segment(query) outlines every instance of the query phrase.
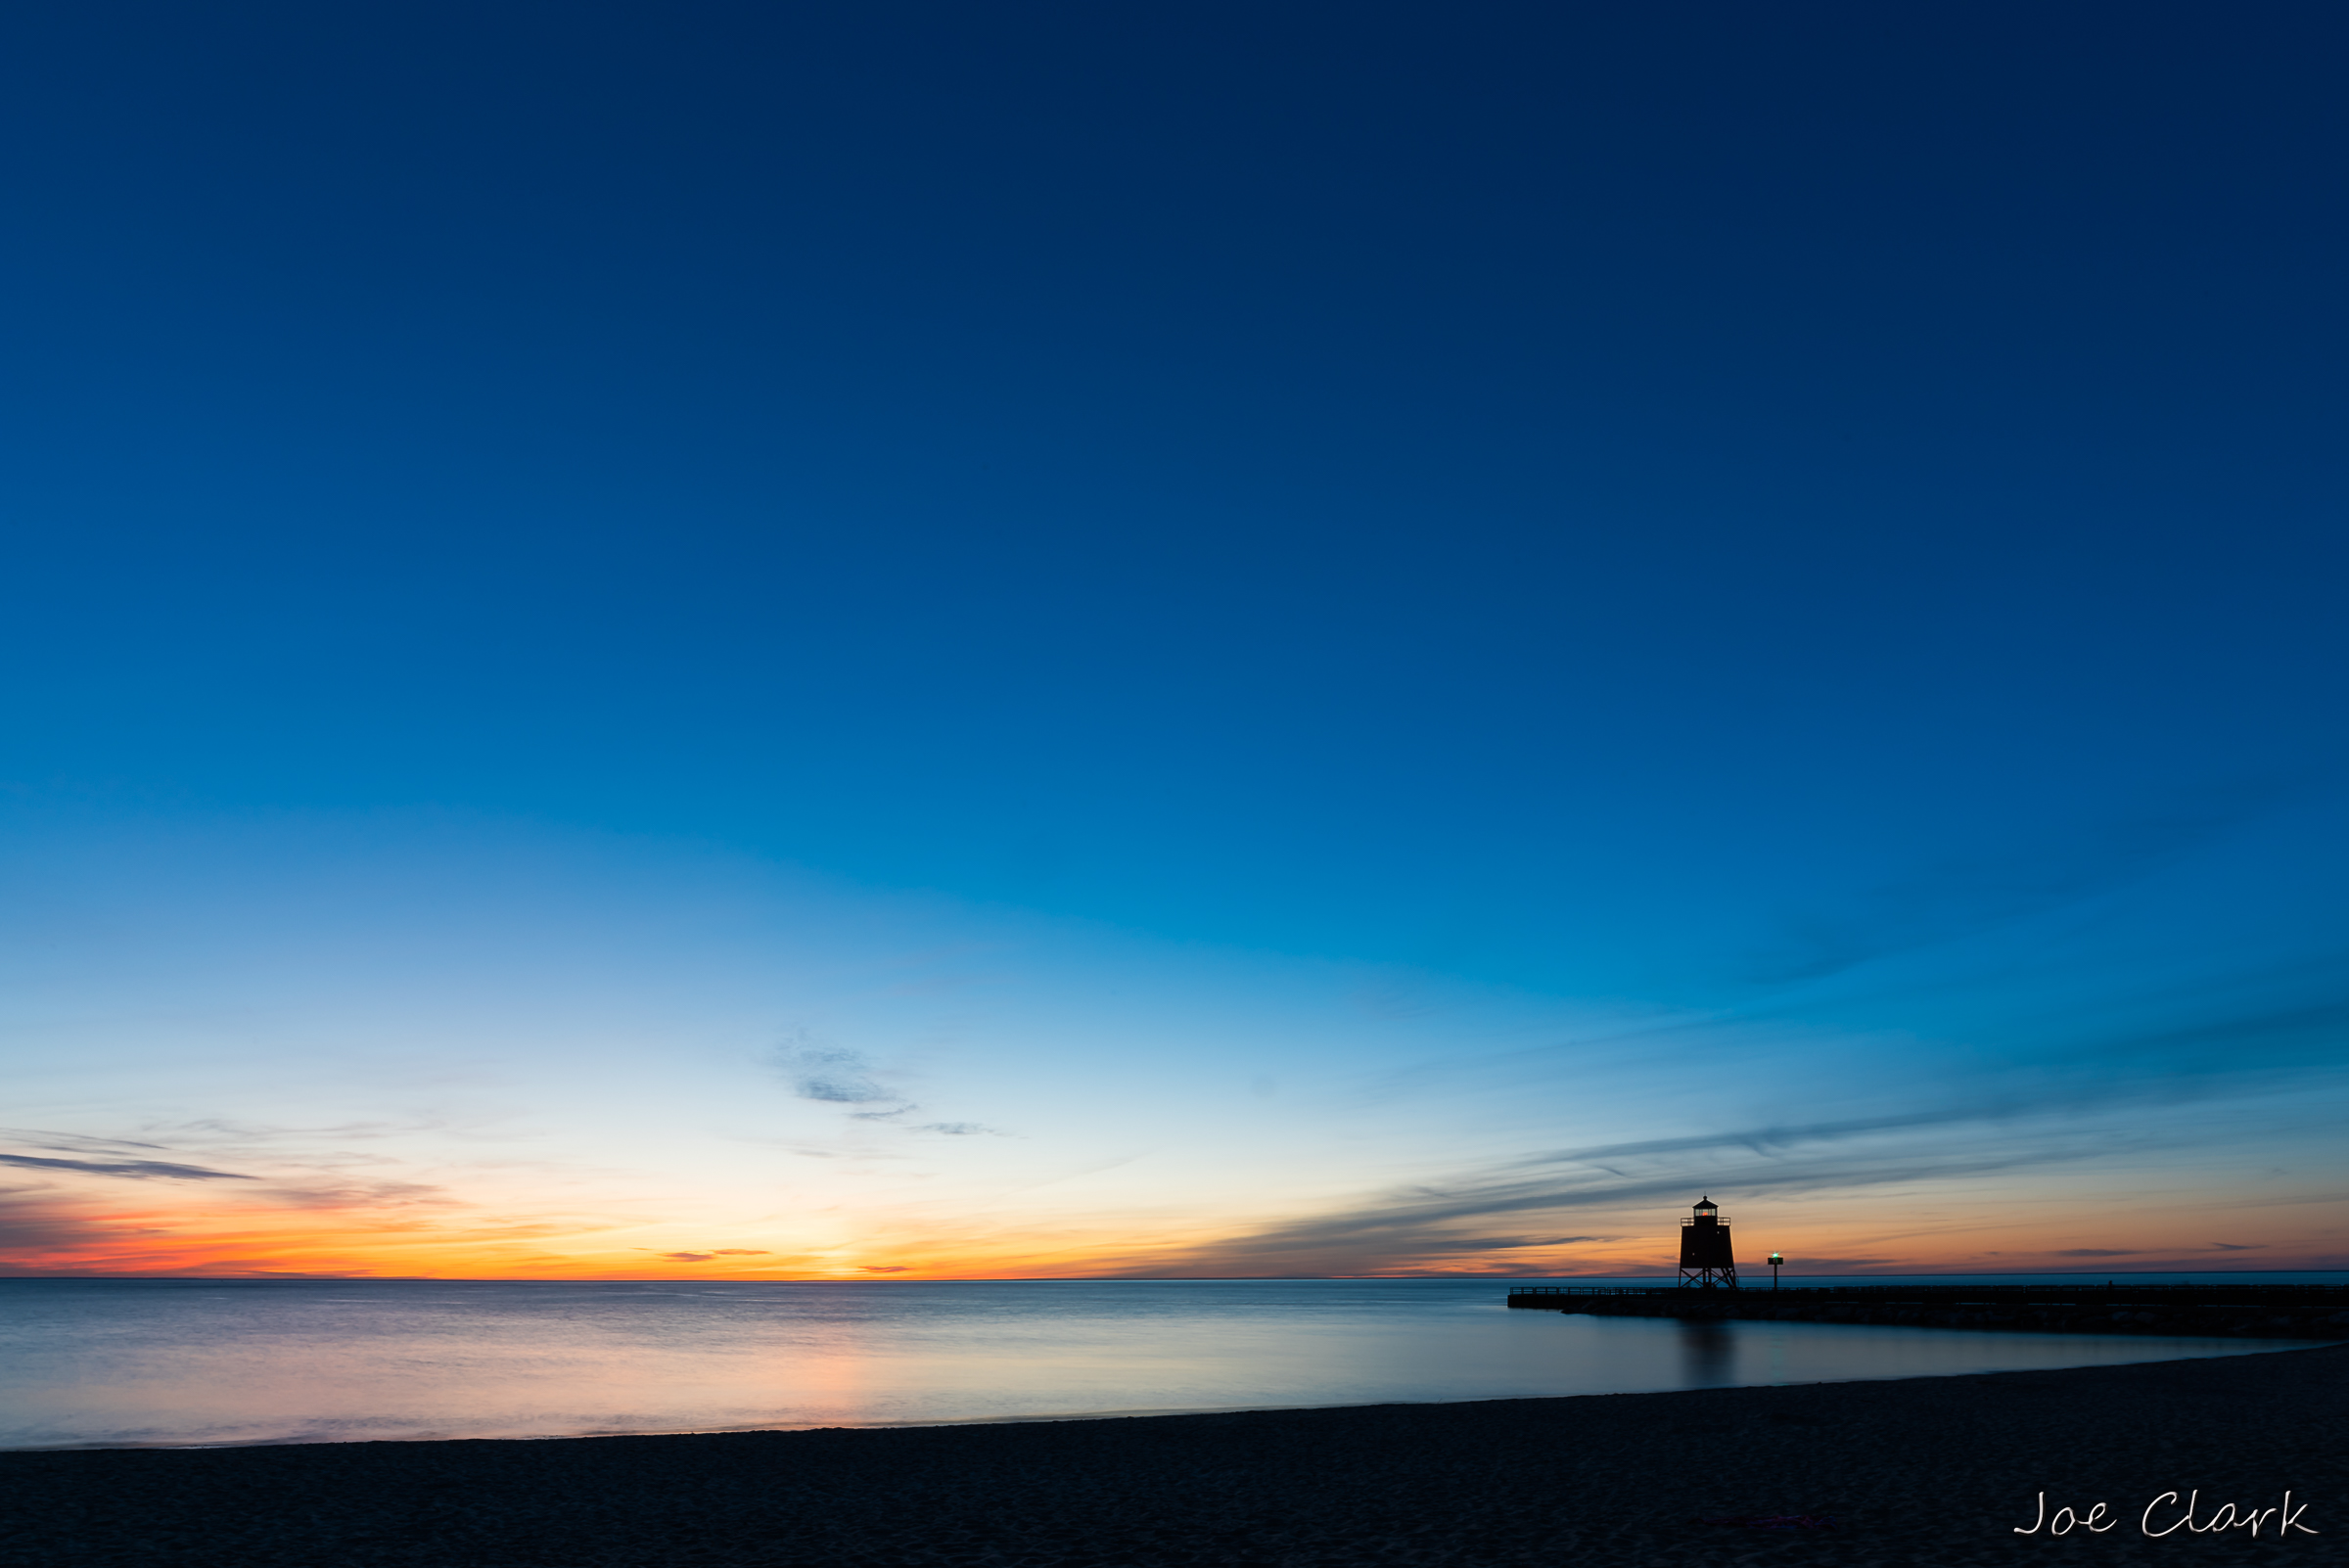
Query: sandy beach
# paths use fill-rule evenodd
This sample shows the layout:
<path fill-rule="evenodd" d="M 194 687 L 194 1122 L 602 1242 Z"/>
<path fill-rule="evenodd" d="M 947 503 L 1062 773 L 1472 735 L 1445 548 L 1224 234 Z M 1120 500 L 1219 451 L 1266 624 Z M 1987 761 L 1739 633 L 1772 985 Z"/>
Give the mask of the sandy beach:
<path fill-rule="evenodd" d="M 1953 1378 L 1517 1401 L 916 1428 L 589 1439 L 0 1453 L 0 1564 L 253 1568 L 394 1564 L 454 1568 L 670 1568 L 685 1564 L 1264 1565 L 1766 1562 L 1926 1565 L 2038 1560 L 2146 1563 L 2252 1558 L 2349 1563 L 2349 1346 L 2187 1361 Z M 2280 1509 L 2289 1489 L 2297 1527 L 2145 1536 L 2141 1520 L 2161 1493 L 2199 1494 L 2198 1527 L 2225 1505 Z M 2047 1512 L 2107 1503 L 2106 1531 L 2027 1535 L 2045 1492 Z M 1783 1530 L 1699 1522 L 1751 1515 L 1832 1515 L 1837 1528 Z M 2154 1529 L 2181 1519 L 2182 1506 L 2160 1505 Z"/>

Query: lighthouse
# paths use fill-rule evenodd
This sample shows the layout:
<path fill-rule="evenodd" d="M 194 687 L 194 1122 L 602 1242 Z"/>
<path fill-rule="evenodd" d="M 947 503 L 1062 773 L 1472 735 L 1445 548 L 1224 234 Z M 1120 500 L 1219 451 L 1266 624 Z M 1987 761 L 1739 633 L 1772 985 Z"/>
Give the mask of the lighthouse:
<path fill-rule="evenodd" d="M 1707 1197 L 1695 1204 L 1692 1218 L 1682 1221 L 1679 1282 L 1681 1288 L 1738 1288 L 1728 1222 L 1720 1217 L 1718 1207 Z"/>

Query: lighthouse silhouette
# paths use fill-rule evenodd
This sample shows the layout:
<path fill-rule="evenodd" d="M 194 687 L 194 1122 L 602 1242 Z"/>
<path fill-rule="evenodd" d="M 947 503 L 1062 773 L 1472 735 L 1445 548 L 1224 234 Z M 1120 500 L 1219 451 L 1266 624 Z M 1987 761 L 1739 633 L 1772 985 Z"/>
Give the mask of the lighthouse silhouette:
<path fill-rule="evenodd" d="M 1679 1281 L 1681 1288 L 1738 1288 L 1728 1222 L 1720 1217 L 1717 1206 L 1708 1197 L 1698 1200 L 1692 1218 L 1682 1221 Z"/>

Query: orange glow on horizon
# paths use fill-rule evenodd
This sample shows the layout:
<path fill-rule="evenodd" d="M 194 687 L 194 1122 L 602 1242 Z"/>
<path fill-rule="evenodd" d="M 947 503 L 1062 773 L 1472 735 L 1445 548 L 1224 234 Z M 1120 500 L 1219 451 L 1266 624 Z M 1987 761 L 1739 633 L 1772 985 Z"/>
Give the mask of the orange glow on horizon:
<path fill-rule="evenodd" d="M 322 1215 L 308 1208 L 54 1203 L 46 1216 L 57 1240 L 18 1250 L 10 1273 L 241 1277 L 286 1276 L 480 1279 L 953 1280 L 1109 1277 L 1641 1276 L 1673 1273 L 1674 1215 L 1646 1212 L 1613 1217 L 1623 1238 L 1609 1243 L 1357 1254 L 1253 1251 L 1246 1218 L 1127 1231 L 1099 1222 L 998 1224 L 961 1240 L 941 1239 L 942 1227 L 872 1217 L 855 1236 L 818 1246 L 793 1245 L 735 1226 L 728 1237 L 617 1220 L 545 1219 L 467 1222 L 457 1215 L 398 1213 Z M 2339 1268 L 2347 1260 L 2278 1225 L 2233 1216 L 2231 1242 L 2161 1246 L 2180 1226 L 2175 1212 L 2098 1215 L 2096 1247 L 2083 1246 L 2077 1222 L 2038 1210 L 1953 1215 L 1931 1227 L 1890 1232 L 1878 1200 L 1851 1202 L 1834 1218 L 1819 1203 L 1777 1215 L 1765 1206 L 1732 1218 L 1740 1260 L 1784 1252 L 1788 1278 L 1825 1274 Z"/>

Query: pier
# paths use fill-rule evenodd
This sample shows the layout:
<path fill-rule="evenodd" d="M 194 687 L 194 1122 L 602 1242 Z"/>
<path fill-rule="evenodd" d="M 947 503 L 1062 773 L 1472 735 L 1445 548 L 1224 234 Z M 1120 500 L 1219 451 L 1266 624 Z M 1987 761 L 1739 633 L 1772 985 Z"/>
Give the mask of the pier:
<path fill-rule="evenodd" d="M 1998 1328 L 2035 1331 L 2299 1339 L 2349 1339 L 2349 1285 L 2158 1285 L 2116 1282 L 2070 1285 L 1851 1285 L 1744 1289 L 1690 1290 L 1674 1286 L 1525 1286 L 1509 1291 L 1508 1307 L 1589 1314 Z"/>

